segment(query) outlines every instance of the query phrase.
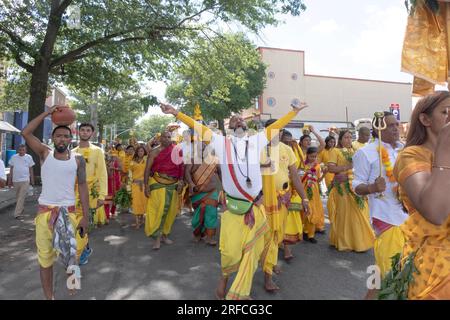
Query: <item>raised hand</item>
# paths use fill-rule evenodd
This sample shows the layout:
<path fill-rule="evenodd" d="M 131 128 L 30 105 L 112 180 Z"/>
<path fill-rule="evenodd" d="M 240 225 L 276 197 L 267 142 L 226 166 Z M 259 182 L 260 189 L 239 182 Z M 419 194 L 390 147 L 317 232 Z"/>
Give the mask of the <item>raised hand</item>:
<path fill-rule="evenodd" d="M 302 102 L 298 105 L 291 104 L 291 107 L 295 110 L 300 111 L 308 107 L 307 103 L 306 102 Z"/>
<path fill-rule="evenodd" d="M 160 107 L 163 113 L 167 114 L 171 114 L 175 116 L 178 114 L 178 111 L 172 106 L 168 104 L 160 103 Z"/>

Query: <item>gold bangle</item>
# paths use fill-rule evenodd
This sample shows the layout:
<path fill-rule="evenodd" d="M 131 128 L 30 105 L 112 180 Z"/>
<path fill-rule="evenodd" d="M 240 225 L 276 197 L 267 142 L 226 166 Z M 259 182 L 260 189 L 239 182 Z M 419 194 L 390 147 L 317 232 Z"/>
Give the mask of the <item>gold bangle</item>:
<path fill-rule="evenodd" d="M 440 170 L 438 171 L 449 170 L 450 170 L 450 166 L 441 166 L 433 165 L 432 168 L 436 168 Z"/>

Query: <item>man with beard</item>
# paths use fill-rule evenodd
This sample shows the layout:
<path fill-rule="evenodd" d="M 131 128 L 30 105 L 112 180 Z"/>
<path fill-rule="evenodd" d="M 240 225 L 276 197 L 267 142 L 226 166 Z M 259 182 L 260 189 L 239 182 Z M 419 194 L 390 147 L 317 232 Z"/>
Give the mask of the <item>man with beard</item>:
<path fill-rule="evenodd" d="M 60 258 L 70 274 L 77 262 L 75 232 L 86 234 L 88 226 L 89 197 L 86 176 L 86 164 L 83 157 L 70 151 L 68 147 L 72 138 L 71 129 L 65 126 L 57 126 L 52 133 L 55 150 L 52 150 L 32 134 L 44 119 L 55 111 L 58 107 L 54 107 L 35 118 L 23 129 L 22 135 L 30 148 L 39 156 L 41 165 L 42 192 L 39 198 L 39 210 L 35 219 L 36 231 L 36 242 L 40 267 L 41 282 L 46 299 L 54 299 L 53 288 L 53 264 L 58 252 Z M 78 189 L 83 216 L 78 220 L 75 211 L 76 198 L 75 193 L 76 179 L 78 183 Z"/>
<path fill-rule="evenodd" d="M 104 207 L 104 202 L 107 192 L 107 173 L 103 150 L 89 142 L 94 133 L 94 128 L 92 124 L 88 123 L 81 123 L 78 128 L 79 132 L 80 140 L 79 146 L 73 149 L 72 151 L 82 155 L 86 163 L 86 174 L 89 192 L 89 209 L 94 224 L 100 226 L 106 223 L 106 215 Z M 88 263 L 88 258 L 91 254 L 92 250 L 89 246 L 87 235 L 83 238 L 77 236 L 77 247 L 82 249 L 79 264 L 83 265 Z M 81 209 L 79 206 L 79 201 L 77 201 L 77 213 L 78 219 L 81 215 Z"/>
<path fill-rule="evenodd" d="M 293 110 L 258 134 L 250 136 L 247 135 L 247 125 L 242 117 L 237 116 L 230 118 L 229 127 L 232 131 L 232 135 L 228 137 L 221 136 L 169 105 L 161 104 L 161 108 L 164 113 L 173 115 L 200 134 L 202 141 L 209 142 L 220 162 L 223 188 L 226 194 L 228 210 L 224 212 L 221 218 L 220 247 L 222 272 L 216 293 L 218 299 L 226 298 L 235 300 L 250 299 L 250 293 L 254 274 L 256 270 L 264 248 L 264 236 L 269 229 L 261 199 L 262 195 L 262 180 L 260 164 L 260 156 L 261 152 L 278 132 L 294 118 L 300 110 L 304 109 L 307 105 L 293 106 Z M 237 275 L 227 294 L 226 289 L 229 276 L 236 271 Z"/>

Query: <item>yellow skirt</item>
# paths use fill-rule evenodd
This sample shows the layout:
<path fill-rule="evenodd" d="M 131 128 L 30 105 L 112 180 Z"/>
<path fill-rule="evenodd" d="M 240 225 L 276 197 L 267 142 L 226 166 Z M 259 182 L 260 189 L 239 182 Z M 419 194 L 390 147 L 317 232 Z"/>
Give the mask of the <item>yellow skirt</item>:
<path fill-rule="evenodd" d="M 324 218 L 324 210 L 319 190 L 319 185 L 315 184 L 312 188 L 313 195 L 312 199 L 309 204 L 310 208 L 310 213 L 308 216 L 304 216 L 304 232 L 307 233 L 309 238 L 314 238 L 316 230 L 321 231 L 325 229 Z"/>
<path fill-rule="evenodd" d="M 145 196 L 144 188 L 141 189 L 139 185 L 135 183 L 132 183 L 131 187 L 132 199 L 132 207 L 133 215 L 144 215 L 146 211 L 148 198 L 146 197 Z"/>
<path fill-rule="evenodd" d="M 382 279 L 386 273 L 390 271 L 391 267 L 391 258 L 398 253 L 402 253 L 403 248 L 405 241 L 403 233 L 399 226 L 392 226 L 387 230 L 377 237 L 374 244 L 374 252 L 376 264 L 380 268 Z"/>
<path fill-rule="evenodd" d="M 302 240 L 303 226 L 300 208 L 301 208 L 301 203 L 302 199 L 295 191 L 291 199 L 291 204 L 288 211 L 285 224 L 284 237 L 284 243 L 289 244 L 294 244 Z"/>
<path fill-rule="evenodd" d="M 147 204 L 145 223 L 145 232 L 147 236 L 157 237 L 162 235 L 166 235 L 170 234 L 171 229 L 177 215 L 179 206 L 179 196 L 175 188 L 174 190 L 172 185 L 167 188 L 160 188 L 151 191 Z M 154 178 L 150 178 L 150 187 L 158 184 Z M 173 190 L 169 190 L 171 187 Z"/>
<path fill-rule="evenodd" d="M 254 274 L 258 266 L 259 261 L 264 248 L 264 238 L 265 234 L 269 229 L 263 207 L 253 206 L 255 219 L 255 223 L 252 228 L 246 225 L 244 221 L 245 215 L 238 215 L 234 214 L 229 211 L 224 212 L 221 218 L 220 247 L 222 272 L 224 276 L 228 276 L 233 273 L 238 272 L 227 294 L 226 299 L 237 300 L 249 298 Z"/>
<path fill-rule="evenodd" d="M 369 211 L 367 201 L 365 201 L 363 209 L 359 208 L 352 194 L 344 190 L 343 191 L 344 195 L 340 195 L 336 187 L 334 187 L 331 192 L 329 201 L 334 200 L 328 207 L 333 234 L 330 234 L 330 244 L 340 251 L 349 250 L 359 252 L 363 252 L 373 248 L 375 240 L 375 234 L 370 224 Z"/>

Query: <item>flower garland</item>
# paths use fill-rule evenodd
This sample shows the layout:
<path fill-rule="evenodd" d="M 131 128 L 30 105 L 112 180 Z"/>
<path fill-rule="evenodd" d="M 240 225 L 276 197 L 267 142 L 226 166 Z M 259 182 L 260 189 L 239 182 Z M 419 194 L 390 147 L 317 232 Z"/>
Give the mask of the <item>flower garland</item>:
<path fill-rule="evenodd" d="M 395 178 L 393 174 L 393 169 L 388 152 L 384 146 L 381 146 L 381 156 L 383 165 L 386 171 L 386 176 L 387 176 L 389 181 L 392 182 L 396 182 Z M 378 146 L 377 151 L 380 152 L 380 148 Z"/>
<path fill-rule="evenodd" d="M 308 199 L 311 200 L 313 199 L 313 191 L 312 187 L 318 182 L 318 175 L 316 167 L 314 162 L 314 166 L 312 168 L 305 160 L 305 174 L 302 180 L 302 182 L 306 182 L 306 191 Z"/>
<path fill-rule="evenodd" d="M 365 198 L 357 195 L 352 189 L 353 171 L 354 170 L 350 169 L 346 173 L 348 177 L 348 181 L 342 183 L 344 187 L 347 194 L 351 194 L 360 209 L 364 209 L 365 205 Z M 339 150 L 343 156 L 345 160 L 351 164 L 353 161 L 352 159 L 354 152 L 353 148 L 343 148 Z M 329 194 L 333 188 L 336 188 L 339 195 L 344 197 L 344 191 L 340 183 L 334 180 L 331 185 L 327 193 L 329 196 Z"/>

